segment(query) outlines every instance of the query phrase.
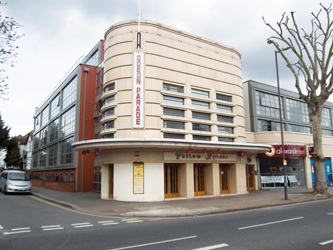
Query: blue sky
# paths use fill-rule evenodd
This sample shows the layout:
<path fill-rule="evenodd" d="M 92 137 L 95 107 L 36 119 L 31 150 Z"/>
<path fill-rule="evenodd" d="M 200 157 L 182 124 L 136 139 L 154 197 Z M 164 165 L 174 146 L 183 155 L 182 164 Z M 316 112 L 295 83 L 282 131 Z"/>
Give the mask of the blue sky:
<path fill-rule="evenodd" d="M 1 15 L 12 17 L 23 26 L 19 30 L 24 36 L 15 44 L 19 46 L 17 61 L 14 68 L 5 68 L 9 86 L 8 100 L 0 99 L 0 113 L 7 126 L 11 127 L 11 136 L 24 135 L 33 129 L 33 118 L 35 107 L 38 107 L 77 60 L 88 52 L 103 36 L 108 27 L 118 22 L 138 18 L 138 6 L 139 0 L 59 0 L 55 1 L 29 0 L 11 0 L 4 6 L 0 6 Z M 307 28 L 310 26 L 311 12 L 317 13 L 320 9 L 319 3 L 329 6 L 330 0 L 250 0 L 141 0 L 141 19 L 155 21 L 232 47 L 238 50 L 242 55 L 243 80 L 254 80 L 269 84 L 276 85 L 276 78 L 274 52 L 273 46 L 267 44 L 267 38 L 274 33 L 263 23 L 262 16 L 270 23 L 276 23 L 284 12 L 296 11 L 296 17 L 300 26 Z M 293 77 L 281 59 L 279 66 L 281 87 L 295 91 Z"/>

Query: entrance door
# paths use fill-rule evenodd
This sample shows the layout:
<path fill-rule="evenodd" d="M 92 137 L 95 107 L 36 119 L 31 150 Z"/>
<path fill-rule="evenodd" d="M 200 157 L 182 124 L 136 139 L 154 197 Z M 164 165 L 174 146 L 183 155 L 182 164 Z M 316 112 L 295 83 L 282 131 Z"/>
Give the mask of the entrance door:
<path fill-rule="evenodd" d="M 229 167 L 228 165 L 224 165 L 220 164 L 220 193 L 230 193 L 229 176 Z"/>
<path fill-rule="evenodd" d="M 247 184 L 247 190 L 255 190 L 255 174 L 254 165 L 246 165 L 246 172 L 247 180 L 246 178 Z"/>
<path fill-rule="evenodd" d="M 204 164 L 195 164 L 194 167 L 194 195 L 205 195 L 206 193 L 206 165 Z"/>
<path fill-rule="evenodd" d="M 172 165 L 165 165 L 164 167 L 165 177 L 164 175 L 165 180 L 164 182 L 165 198 L 174 197 L 179 197 L 180 195 L 179 188 L 180 190 L 179 173 L 179 166 L 174 164 L 170 164 Z"/>
<path fill-rule="evenodd" d="M 113 171 L 114 169 L 113 164 L 109 166 L 109 196 L 108 194 L 109 198 L 113 198 L 113 183 L 114 177 L 113 179 L 114 175 L 113 176 L 114 171 Z"/>

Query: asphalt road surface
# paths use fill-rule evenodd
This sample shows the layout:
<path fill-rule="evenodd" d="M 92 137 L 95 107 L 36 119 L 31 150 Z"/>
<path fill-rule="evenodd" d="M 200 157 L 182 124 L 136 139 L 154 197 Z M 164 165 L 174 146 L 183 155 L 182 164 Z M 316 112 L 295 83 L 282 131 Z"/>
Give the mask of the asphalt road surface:
<path fill-rule="evenodd" d="M 4 196 L 1 192 L 0 197 L 0 250 L 12 250 L 66 249 L 70 250 L 79 249 L 105 250 L 112 249 L 194 249 L 290 249 L 333 249 L 333 200 L 327 200 L 302 204 L 226 214 L 199 217 L 163 219 L 153 219 L 106 217 L 86 214 L 56 205 L 39 199 L 34 196 L 13 194 Z"/>

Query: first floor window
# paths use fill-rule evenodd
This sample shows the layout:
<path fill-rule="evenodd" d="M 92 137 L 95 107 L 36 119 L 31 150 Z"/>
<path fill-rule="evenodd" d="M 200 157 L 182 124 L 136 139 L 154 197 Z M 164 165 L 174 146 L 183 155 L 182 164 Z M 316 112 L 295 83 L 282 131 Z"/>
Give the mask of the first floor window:
<path fill-rule="evenodd" d="M 209 141 L 211 141 L 211 137 L 207 136 L 193 135 L 193 140 Z"/>
<path fill-rule="evenodd" d="M 233 134 L 233 128 L 229 127 L 225 127 L 219 126 L 218 129 L 219 134 L 220 133 L 229 134 Z"/>
<path fill-rule="evenodd" d="M 218 137 L 218 141 L 223 142 L 234 142 L 234 139 L 232 138 Z"/>
<path fill-rule="evenodd" d="M 204 131 L 209 132 L 210 130 L 210 125 L 203 124 L 199 124 L 193 123 L 192 125 L 192 129 L 198 131 Z"/>
<path fill-rule="evenodd" d="M 183 134 L 166 133 L 164 133 L 164 138 L 175 139 L 185 139 L 185 135 Z"/>
<path fill-rule="evenodd" d="M 104 124 L 104 129 L 114 128 L 114 120 L 110 121 L 109 121 Z"/>
<path fill-rule="evenodd" d="M 184 122 L 172 121 L 164 120 L 163 123 L 164 128 L 169 128 L 180 129 L 184 129 Z"/>
<path fill-rule="evenodd" d="M 74 138 L 72 137 L 68 139 L 61 142 L 60 144 L 60 148 L 61 152 L 60 151 L 61 157 L 61 164 L 69 164 L 73 163 L 73 148 L 71 146 L 72 142 L 73 144 Z"/>

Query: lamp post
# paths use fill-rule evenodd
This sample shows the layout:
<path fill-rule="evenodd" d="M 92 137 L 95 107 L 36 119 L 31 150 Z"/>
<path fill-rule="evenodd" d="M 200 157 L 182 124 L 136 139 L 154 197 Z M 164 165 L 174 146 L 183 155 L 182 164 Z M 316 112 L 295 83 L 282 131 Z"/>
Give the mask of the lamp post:
<path fill-rule="evenodd" d="M 281 137 L 282 149 L 282 153 L 284 172 L 284 192 L 285 200 L 288 200 L 287 181 L 287 163 L 285 159 L 284 139 L 283 133 L 282 114 L 281 100 L 280 87 L 279 79 L 278 60 L 278 55 L 279 51 L 275 51 L 275 57 L 276 69 L 277 79 L 278 95 L 279 111 L 280 125 Z M 282 51 L 288 50 L 291 47 L 285 47 L 287 48 L 283 48 Z"/>

